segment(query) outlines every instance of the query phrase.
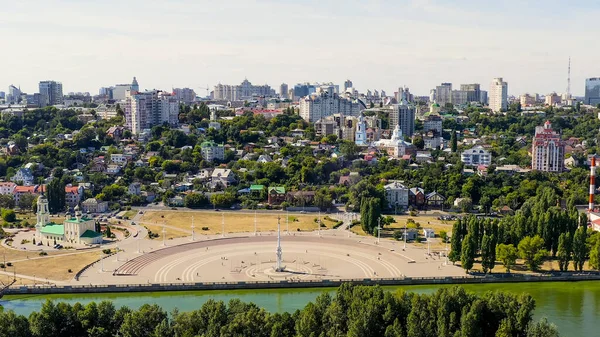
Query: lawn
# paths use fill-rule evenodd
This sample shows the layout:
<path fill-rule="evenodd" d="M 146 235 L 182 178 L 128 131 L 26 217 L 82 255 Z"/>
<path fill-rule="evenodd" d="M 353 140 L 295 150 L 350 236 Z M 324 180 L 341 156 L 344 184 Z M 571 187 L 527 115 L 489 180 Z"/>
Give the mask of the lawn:
<path fill-rule="evenodd" d="M 222 230 L 222 221 L 225 220 L 225 233 L 254 232 L 254 213 L 244 212 L 245 213 L 231 212 L 186 212 L 164 211 L 146 211 L 138 223 L 147 227 L 154 232 L 156 230 L 159 235 L 162 235 L 162 225 L 164 222 L 167 226 L 167 237 L 188 236 L 191 232 L 192 216 L 194 219 L 195 232 L 198 234 L 221 234 Z M 281 214 L 257 213 L 255 218 L 258 232 L 277 231 L 277 219 L 280 215 L 281 230 L 286 231 L 286 214 Z M 289 214 L 289 231 L 311 231 L 319 229 L 314 221 L 319 215 L 293 214 Z M 326 221 L 323 214 L 322 219 L 324 225 L 331 229 L 335 225 L 335 221 Z M 209 228 L 206 230 L 202 230 L 203 227 Z"/>
<path fill-rule="evenodd" d="M 62 256 L 52 256 L 47 258 L 27 260 L 13 263 L 13 267 L 7 267 L 4 271 L 13 272 L 16 267 L 16 273 L 35 277 L 45 281 L 46 278 L 59 281 L 67 281 L 73 278 L 78 271 L 88 264 L 100 259 L 102 252 L 98 251 L 84 252 L 79 254 Z M 70 273 L 67 271 L 71 269 Z M 5 277 L 1 275 L 0 277 Z"/>

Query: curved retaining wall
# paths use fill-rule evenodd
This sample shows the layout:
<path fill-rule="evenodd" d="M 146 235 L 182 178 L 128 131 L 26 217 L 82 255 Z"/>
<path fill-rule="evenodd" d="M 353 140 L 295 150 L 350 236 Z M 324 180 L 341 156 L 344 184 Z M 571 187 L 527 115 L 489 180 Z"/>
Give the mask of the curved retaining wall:
<path fill-rule="evenodd" d="M 573 274 L 563 273 L 559 275 L 528 275 L 496 274 L 492 276 L 467 276 L 461 277 L 417 278 L 352 279 L 344 279 L 294 282 L 288 281 L 218 282 L 190 283 L 140 284 L 108 285 L 36 286 L 13 286 L 5 290 L 5 295 L 31 294 L 93 293 L 148 292 L 179 291 L 216 290 L 253 289 L 298 288 L 310 288 L 337 287 L 344 283 L 350 283 L 360 285 L 380 285 L 384 286 L 415 285 L 456 284 L 489 283 L 538 282 L 554 282 L 600 280 L 600 274 L 595 273 L 585 274 Z"/>

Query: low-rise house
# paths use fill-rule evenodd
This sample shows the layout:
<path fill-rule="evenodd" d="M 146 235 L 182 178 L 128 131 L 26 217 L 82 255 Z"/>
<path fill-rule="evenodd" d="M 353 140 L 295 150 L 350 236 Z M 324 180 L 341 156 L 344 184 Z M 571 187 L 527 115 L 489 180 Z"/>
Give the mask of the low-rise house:
<path fill-rule="evenodd" d="M 183 207 L 184 205 L 184 198 L 180 196 L 176 196 L 172 198 L 167 199 L 169 200 L 168 201 L 169 206 L 176 207 Z"/>
<path fill-rule="evenodd" d="M 135 183 L 131 183 L 128 187 L 128 193 L 131 195 L 136 195 L 136 196 L 141 194 L 141 184 L 138 182 L 133 182 Z"/>
<path fill-rule="evenodd" d="M 260 155 L 257 161 L 259 163 L 266 163 L 271 162 L 273 161 L 271 157 L 268 155 Z"/>
<path fill-rule="evenodd" d="M 467 166 L 481 166 L 479 165 L 487 166 L 491 165 L 492 156 L 489 151 L 485 150 L 483 146 L 477 146 L 471 149 L 466 150 L 461 153 L 461 161 Z"/>
<path fill-rule="evenodd" d="M 404 209 L 408 208 L 409 202 L 409 189 L 400 182 L 395 181 L 391 183 L 384 186 L 385 193 L 388 206 L 388 208 L 393 209 L 397 208 Z"/>
<path fill-rule="evenodd" d="M 106 171 L 107 174 L 117 174 L 121 171 L 121 167 L 119 165 L 115 164 L 111 164 L 107 166 Z"/>
<path fill-rule="evenodd" d="M 409 191 L 409 205 L 419 208 L 425 205 L 425 194 L 423 189 L 418 187 L 414 187 L 416 188 L 411 188 Z"/>
<path fill-rule="evenodd" d="M 14 190 L 13 189 L 15 203 L 18 207 L 21 197 L 26 194 L 30 194 L 36 196 L 40 194 L 44 188 L 43 185 L 30 185 L 28 186 L 16 186 Z"/>
<path fill-rule="evenodd" d="M 436 191 L 435 191 L 426 195 L 425 199 L 428 206 L 433 207 L 443 207 L 444 202 L 447 199 Z"/>
<path fill-rule="evenodd" d="M 420 163 L 429 162 L 433 161 L 433 158 L 430 152 L 428 151 L 417 151 L 415 159 L 416 162 Z"/>
<path fill-rule="evenodd" d="M 82 204 L 82 209 L 84 213 L 104 213 L 108 211 L 108 202 L 104 201 L 98 201 L 97 199 L 93 198 L 87 198 Z"/>
<path fill-rule="evenodd" d="M 81 201 L 83 197 L 84 193 L 84 188 L 81 186 L 73 186 L 69 184 L 69 185 L 65 186 L 65 202 L 68 207 L 73 208 L 77 206 Z"/>
<path fill-rule="evenodd" d="M 313 191 L 296 191 L 292 192 L 288 192 L 287 195 L 287 202 L 288 202 L 293 205 L 300 206 L 304 206 L 313 204 L 315 196 L 315 192 Z"/>
<path fill-rule="evenodd" d="M 338 184 L 340 185 L 351 186 L 359 182 L 361 178 L 359 173 L 357 172 L 350 172 L 348 175 L 342 176 L 339 179 Z"/>
<path fill-rule="evenodd" d="M 232 184 L 236 181 L 235 175 L 232 170 L 228 169 L 220 168 L 215 168 L 211 174 L 211 178 L 210 187 L 214 189 L 221 187 L 222 188 L 226 188 Z"/>
<path fill-rule="evenodd" d="M 279 187 L 269 187 L 267 192 L 268 196 L 268 204 L 271 205 L 278 205 L 282 203 L 286 198 L 286 194 L 285 187 L 281 186 Z"/>
<path fill-rule="evenodd" d="M 122 139 L 125 128 L 121 126 L 111 126 L 107 131 L 107 136 L 114 139 L 118 141 Z"/>
<path fill-rule="evenodd" d="M 111 154 L 110 157 L 111 162 L 114 163 L 121 165 L 126 164 L 127 162 L 127 157 L 123 154 Z"/>
<path fill-rule="evenodd" d="M 30 186 L 33 185 L 34 179 L 33 173 L 32 173 L 31 169 L 27 168 L 20 168 L 15 174 L 14 176 L 10 178 L 11 181 L 16 183 L 19 182 L 26 186 Z"/>

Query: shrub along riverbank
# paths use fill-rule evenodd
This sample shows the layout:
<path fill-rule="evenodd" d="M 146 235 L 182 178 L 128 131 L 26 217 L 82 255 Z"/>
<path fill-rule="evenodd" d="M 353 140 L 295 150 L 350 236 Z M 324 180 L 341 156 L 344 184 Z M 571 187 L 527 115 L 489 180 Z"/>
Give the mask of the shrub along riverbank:
<path fill-rule="evenodd" d="M 170 315 L 157 305 L 145 304 L 136 311 L 123 306 L 117 310 L 111 302 L 89 303 L 88 305 L 46 302 L 39 312 L 34 312 L 28 317 L 17 315 L 10 311 L 0 313 L 0 336 L 23 337 L 54 337 L 73 336 L 106 337 L 115 335 L 128 337 L 259 336 L 271 337 L 284 336 L 313 337 L 326 336 L 384 337 L 473 336 L 525 336 L 529 337 L 558 336 L 556 328 L 545 321 L 534 323 L 532 317 L 535 304 L 531 296 L 525 294 L 517 295 L 501 292 L 488 292 L 478 296 L 459 287 L 443 288 L 430 295 L 422 295 L 401 291 L 393 293 L 385 291 L 381 287 L 355 286 L 344 284 L 332 295 L 326 293 L 321 295 L 312 303 L 293 313 L 271 314 L 252 303 L 244 303 L 238 300 L 231 300 L 228 304 L 210 300 L 197 310 L 189 312 L 174 311 Z"/>

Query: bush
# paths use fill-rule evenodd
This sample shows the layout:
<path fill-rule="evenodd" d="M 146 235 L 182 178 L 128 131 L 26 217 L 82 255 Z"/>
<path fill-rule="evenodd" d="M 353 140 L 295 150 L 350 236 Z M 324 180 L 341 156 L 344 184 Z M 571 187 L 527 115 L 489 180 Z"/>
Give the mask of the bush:
<path fill-rule="evenodd" d="M 208 231 L 209 229 L 209 227 L 202 227 L 201 229 L 204 231 Z"/>
<path fill-rule="evenodd" d="M 43 251 L 39 253 L 40 256 L 44 256 L 48 255 L 47 252 Z"/>
<path fill-rule="evenodd" d="M 0 267 L 1 269 L 5 269 L 6 267 L 4 263 L 0 263 Z"/>
<path fill-rule="evenodd" d="M 399 230 L 397 230 L 393 232 L 393 238 L 397 241 L 403 240 L 403 231 Z"/>
<path fill-rule="evenodd" d="M 6 264 L 9 268 L 10 266 L 11 268 L 12 264 L 11 262 L 7 262 Z"/>
<path fill-rule="evenodd" d="M 111 249 L 103 249 L 102 252 L 107 255 L 111 253 Z"/>
<path fill-rule="evenodd" d="M 72 273 L 72 269 L 68 269 L 68 273 Z"/>
<path fill-rule="evenodd" d="M 333 227 L 333 229 L 336 229 L 343 225 L 344 222 L 342 221 L 338 221 Z"/>
<path fill-rule="evenodd" d="M 4 220 L 8 222 L 12 222 L 16 221 L 16 213 L 11 209 L 2 209 L 1 214 L 1 215 Z"/>

